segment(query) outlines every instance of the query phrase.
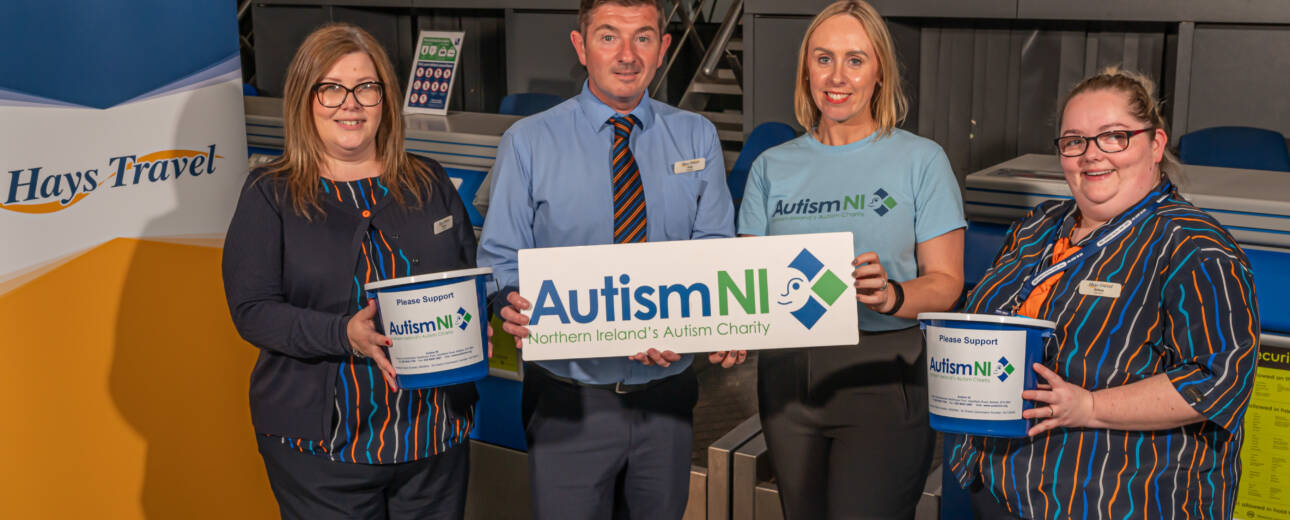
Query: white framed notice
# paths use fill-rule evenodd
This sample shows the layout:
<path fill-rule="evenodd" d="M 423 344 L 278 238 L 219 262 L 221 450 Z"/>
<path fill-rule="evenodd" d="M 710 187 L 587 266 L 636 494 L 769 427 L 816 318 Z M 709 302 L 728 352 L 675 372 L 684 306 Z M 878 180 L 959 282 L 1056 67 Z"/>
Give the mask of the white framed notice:
<path fill-rule="evenodd" d="M 457 75 L 456 70 L 464 37 L 464 32 L 440 31 L 422 31 L 419 35 L 404 101 L 404 113 L 421 113 L 437 115 L 446 115 L 453 84 Z"/>
<path fill-rule="evenodd" d="M 850 274 L 854 256 L 851 232 L 533 249 L 518 251 L 520 294 L 533 304 L 528 314 L 530 337 L 524 340 L 523 359 L 542 360 L 632 355 L 653 348 L 683 353 L 738 349 L 760 349 L 857 344 L 858 338 L 857 304 Z"/>

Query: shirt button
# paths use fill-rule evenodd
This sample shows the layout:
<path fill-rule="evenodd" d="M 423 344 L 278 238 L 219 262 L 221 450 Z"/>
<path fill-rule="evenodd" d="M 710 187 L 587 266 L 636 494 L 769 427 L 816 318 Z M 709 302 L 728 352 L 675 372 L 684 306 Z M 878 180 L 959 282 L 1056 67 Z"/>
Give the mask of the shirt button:
<path fill-rule="evenodd" d="M 419 264 L 420 261 L 419 258 L 413 258 L 412 261 L 413 264 Z"/>
<path fill-rule="evenodd" d="M 392 234 L 391 237 L 392 239 L 397 240 L 400 238 L 400 235 L 396 233 L 394 234 Z"/>
<path fill-rule="evenodd" d="M 370 218 L 371 214 L 370 210 L 363 210 L 361 214 L 363 218 Z"/>

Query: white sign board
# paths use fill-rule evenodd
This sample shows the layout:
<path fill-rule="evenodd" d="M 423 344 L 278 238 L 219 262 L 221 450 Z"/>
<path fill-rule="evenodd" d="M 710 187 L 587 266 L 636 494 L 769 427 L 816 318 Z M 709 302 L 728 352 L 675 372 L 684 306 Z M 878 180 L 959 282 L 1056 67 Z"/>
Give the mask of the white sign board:
<path fill-rule="evenodd" d="M 857 304 L 851 278 L 853 253 L 851 232 L 533 249 L 519 251 L 520 294 L 530 301 L 530 337 L 524 340 L 523 356 L 526 361 L 632 355 L 653 348 L 683 353 L 738 349 L 757 349 L 857 344 L 858 340 Z"/>
<path fill-rule="evenodd" d="M 404 113 L 421 113 L 439 115 L 446 115 L 464 37 L 464 32 L 422 31 L 418 39 L 404 103 Z"/>

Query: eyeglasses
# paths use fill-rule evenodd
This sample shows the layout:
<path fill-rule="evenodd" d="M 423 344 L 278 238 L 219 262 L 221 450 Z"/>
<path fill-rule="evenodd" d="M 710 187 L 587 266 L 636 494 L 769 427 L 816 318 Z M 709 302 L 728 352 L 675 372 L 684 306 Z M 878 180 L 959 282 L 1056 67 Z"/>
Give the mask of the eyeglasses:
<path fill-rule="evenodd" d="M 1093 141 L 1102 152 L 1109 153 L 1116 153 L 1121 152 L 1128 148 L 1131 138 L 1136 135 L 1154 130 L 1154 127 L 1137 130 L 1115 130 L 1101 133 L 1095 136 L 1083 136 L 1073 135 L 1056 138 L 1054 142 L 1060 155 L 1067 157 L 1079 157 L 1086 153 L 1089 142 Z"/>
<path fill-rule="evenodd" d="M 314 85 L 313 90 L 319 103 L 326 108 L 336 108 L 344 104 L 348 96 L 352 93 L 356 101 L 362 106 L 369 107 L 379 105 L 383 101 L 384 85 L 380 82 L 366 82 L 358 84 L 352 88 L 348 88 L 340 84 L 331 82 L 321 82 Z"/>

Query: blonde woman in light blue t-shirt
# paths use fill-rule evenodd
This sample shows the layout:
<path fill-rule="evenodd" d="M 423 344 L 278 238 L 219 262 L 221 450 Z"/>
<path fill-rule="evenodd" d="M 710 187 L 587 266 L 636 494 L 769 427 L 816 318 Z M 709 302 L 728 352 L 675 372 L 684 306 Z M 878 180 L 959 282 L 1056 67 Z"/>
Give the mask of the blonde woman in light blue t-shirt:
<path fill-rule="evenodd" d="M 934 435 L 928 426 L 924 345 L 914 317 L 920 312 L 949 310 L 962 292 L 964 219 L 960 191 L 945 154 L 935 142 L 896 128 L 907 112 L 891 38 L 880 16 L 866 2 L 840 1 L 824 9 L 809 26 L 799 54 L 794 111 L 807 134 L 763 153 L 752 165 L 739 217 L 738 233 L 755 236 L 847 231 L 854 235 L 854 285 L 859 306 L 860 344 L 811 349 L 762 351 L 758 365 L 760 414 L 787 519 L 858 518 L 912 518 L 930 466 Z"/>

